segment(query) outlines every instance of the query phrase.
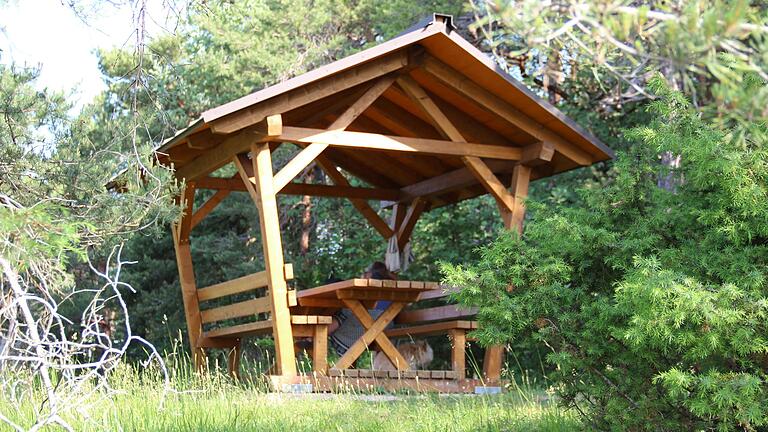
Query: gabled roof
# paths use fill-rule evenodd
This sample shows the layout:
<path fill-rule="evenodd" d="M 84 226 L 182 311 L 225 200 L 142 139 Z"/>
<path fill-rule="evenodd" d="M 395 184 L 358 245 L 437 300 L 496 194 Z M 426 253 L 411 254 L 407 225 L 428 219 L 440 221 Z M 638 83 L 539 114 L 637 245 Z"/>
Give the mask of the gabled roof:
<path fill-rule="evenodd" d="M 384 43 L 204 112 L 201 117 L 159 147 L 161 162 L 172 162 L 178 169 L 207 152 L 214 151 L 228 137 L 272 114 L 282 114 L 284 124 L 324 129 L 342 112 L 376 79 L 388 73 L 405 73 L 427 92 L 470 142 L 522 148 L 541 142 L 553 144 L 555 152 L 550 160 L 534 168 L 533 180 L 612 158 L 614 153 L 600 141 L 504 71 L 490 58 L 473 46 L 456 32 L 450 16 L 436 14 L 402 34 Z M 457 156 L 390 152 L 359 148 L 331 147 L 324 152 L 335 164 L 375 187 L 395 189 L 416 189 L 427 180 L 447 175 L 465 166 Z M 353 131 L 444 140 L 443 132 L 434 126 L 429 116 L 397 86 L 392 86 L 346 129 Z M 465 181 L 435 200 L 441 205 L 485 193 L 483 187 L 477 182 Z M 503 179 L 511 173 L 512 163 L 491 160 L 488 165 Z"/>

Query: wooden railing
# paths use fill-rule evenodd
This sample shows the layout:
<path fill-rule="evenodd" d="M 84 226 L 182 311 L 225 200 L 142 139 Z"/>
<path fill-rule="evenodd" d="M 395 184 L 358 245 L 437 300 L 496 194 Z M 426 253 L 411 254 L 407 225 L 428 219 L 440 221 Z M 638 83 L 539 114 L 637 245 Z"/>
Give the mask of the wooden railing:
<path fill-rule="evenodd" d="M 271 311 L 271 301 L 268 288 L 263 296 L 222 306 L 215 307 L 201 311 L 201 321 L 205 324 L 248 316 L 255 316 L 261 313 L 267 313 Z M 268 277 L 265 270 L 235 279 L 198 289 L 198 301 L 203 302 L 213 300 L 237 294 L 264 289 L 268 284 Z M 293 268 L 291 264 L 286 264 L 284 270 L 286 280 L 293 279 Z M 292 297 L 295 300 L 295 293 L 289 292 L 288 301 L 290 305 Z"/>

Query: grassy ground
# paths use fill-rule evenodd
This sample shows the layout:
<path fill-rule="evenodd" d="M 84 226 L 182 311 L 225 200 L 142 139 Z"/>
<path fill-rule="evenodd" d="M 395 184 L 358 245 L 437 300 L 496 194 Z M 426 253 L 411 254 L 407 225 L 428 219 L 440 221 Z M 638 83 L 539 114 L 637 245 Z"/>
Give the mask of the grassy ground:
<path fill-rule="evenodd" d="M 65 417 L 77 430 L 88 431 L 390 431 L 559 431 L 579 429 L 579 422 L 572 413 L 565 412 L 548 401 L 544 393 L 531 389 L 514 388 L 503 395 L 492 396 L 456 395 L 377 395 L 357 393 L 333 394 L 287 395 L 268 393 L 260 383 L 236 383 L 223 376 L 191 379 L 187 376 L 174 376 L 169 391 L 163 391 L 162 380 L 145 373 L 140 379 L 135 372 L 125 371 L 113 380 L 118 391 L 112 398 L 96 398 L 79 413 L 72 413 Z M 0 399 L 0 412 L 23 426 L 29 426 L 40 401 L 28 396 L 18 404 L 12 404 L 5 396 Z"/>

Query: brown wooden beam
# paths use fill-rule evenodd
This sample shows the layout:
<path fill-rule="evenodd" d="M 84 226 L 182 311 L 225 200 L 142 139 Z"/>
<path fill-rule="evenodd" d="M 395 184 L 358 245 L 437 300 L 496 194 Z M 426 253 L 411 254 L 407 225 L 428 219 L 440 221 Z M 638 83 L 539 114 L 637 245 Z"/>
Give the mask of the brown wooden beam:
<path fill-rule="evenodd" d="M 584 166 L 592 164 L 593 158 L 590 154 L 574 145 L 501 99 L 473 82 L 467 77 L 446 64 L 427 54 L 423 62 L 424 70 L 450 87 L 476 102 L 481 106 L 519 128 L 540 141 L 553 143 L 557 151 L 578 164 Z"/>
<path fill-rule="evenodd" d="M 385 239 L 389 239 L 394 233 L 388 225 L 365 200 L 359 199 L 350 199 L 353 205 Z M 335 165 L 326 158 L 320 156 L 317 161 L 326 173 L 336 185 L 350 187 L 350 183 L 343 174 L 339 172 Z"/>
<path fill-rule="evenodd" d="M 398 250 L 402 250 L 408 242 L 418 219 L 426 208 L 427 202 L 424 198 L 416 198 L 411 204 L 408 209 L 403 222 L 400 225 L 397 233 L 398 243 Z"/>
<path fill-rule="evenodd" d="M 295 354 L 293 348 L 293 340 L 290 314 L 288 306 L 288 295 L 283 254 L 277 201 L 272 186 L 272 163 L 269 145 L 265 143 L 251 145 L 251 154 L 253 158 L 251 164 L 255 179 L 255 187 L 251 182 L 245 166 L 250 161 L 243 155 L 236 155 L 233 160 L 244 183 L 258 210 L 262 244 L 269 291 L 267 295 L 270 301 L 272 328 L 275 342 L 276 364 L 279 374 L 286 376 L 296 376 Z"/>
<path fill-rule="evenodd" d="M 268 141 L 283 141 L 308 144 L 317 143 L 324 143 L 333 146 L 412 153 L 421 153 L 439 155 L 468 156 L 518 161 L 523 157 L 519 148 L 494 145 L 470 143 L 386 135 L 359 132 L 337 131 L 286 126 L 281 135 L 268 137 Z"/>
<path fill-rule="evenodd" d="M 333 76 L 288 92 L 270 99 L 268 103 L 254 105 L 213 121 L 211 127 L 215 133 L 231 133 L 262 121 L 266 116 L 276 112 L 286 112 L 311 102 L 334 94 L 387 74 L 402 68 L 407 64 L 407 53 L 402 51 L 376 60 L 371 61 L 359 67 L 342 72 Z"/>
<path fill-rule="evenodd" d="M 253 143 L 266 140 L 270 137 L 279 136 L 282 132 L 282 119 L 279 114 L 270 116 L 240 132 L 224 140 L 219 146 L 204 153 L 190 162 L 178 168 L 175 174 L 177 178 L 184 178 L 188 180 L 192 180 L 214 171 L 229 162 L 237 154 L 248 150 Z"/>
<path fill-rule="evenodd" d="M 279 194 L 286 195 L 304 195 L 324 197 L 350 198 L 368 200 L 399 201 L 402 194 L 398 189 L 367 188 L 361 187 L 327 185 L 319 184 L 293 183 L 288 183 Z M 222 191 L 247 191 L 246 187 L 243 183 L 240 178 L 231 179 L 225 178 L 206 177 L 198 180 L 197 186 L 201 189 L 210 189 Z M 255 181 L 251 176 L 251 182 Z"/>
<path fill-rule="evenodd" d="M 191 225 L 190 229 L 192 229 L 197 225 L 212 211 L 218 206 L 220 202 L 224 199 L 230 194 L 230 190 L 218 190 L 197 210 L 192 214 L 191 221 Z"/>
<path fill-rule="evenodd" d="M 330 130 L 342 130 L 347 128 L 356 119 L 394 82 L 395 75 L 389 75 L 378 79 L 365 93 L 346 110 L 327 128 Z M 287 184 L 329 146 L 327 143 L 313 143 L 303 149 L 276 174 L 273 180 L 274 186 L 274 190 L 278 192 Z"/>

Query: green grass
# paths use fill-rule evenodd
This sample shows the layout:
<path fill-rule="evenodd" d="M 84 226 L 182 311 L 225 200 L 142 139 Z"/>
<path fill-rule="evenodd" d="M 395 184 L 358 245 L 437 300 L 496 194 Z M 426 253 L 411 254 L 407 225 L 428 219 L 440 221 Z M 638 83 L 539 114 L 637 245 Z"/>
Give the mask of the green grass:
<path fill-rule="evenodd" d="M 163 391 L 162 380 L 154 373 L 137 373 L 125 367 L 113 380 L 117 394 L 109 398 L 94 398 L 81 413 L 71 413 L 65 417 L 76 430 L 88 431 L 391 431 L 559 431 L 579 429 L 579 422 L 574 413 L 566 412 L 547 400 L 544 392 L 517 387 L 502 395 L 490 396 L 456 395 L 379 395 L 356 393 L 293 395 L 268 393 L 262 381 L 237 383 L 219 374 L 192 378 L 186 373 L 176 373 L 172 378 L 171 391 Z M 15 406 L 4 396 L 0 402 L 0 412 L 23 426 L 29 426 L 41 400 L 32 391 Z"/>

